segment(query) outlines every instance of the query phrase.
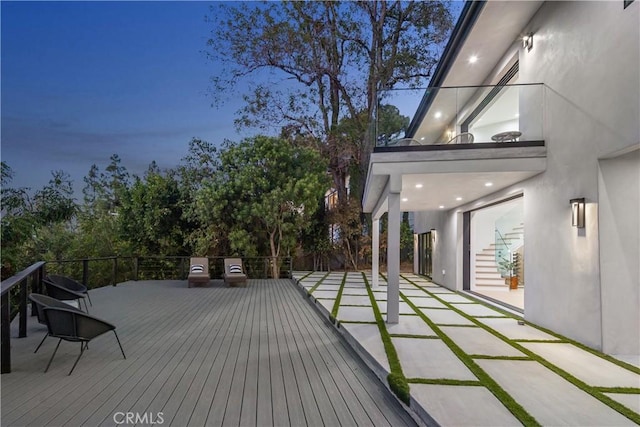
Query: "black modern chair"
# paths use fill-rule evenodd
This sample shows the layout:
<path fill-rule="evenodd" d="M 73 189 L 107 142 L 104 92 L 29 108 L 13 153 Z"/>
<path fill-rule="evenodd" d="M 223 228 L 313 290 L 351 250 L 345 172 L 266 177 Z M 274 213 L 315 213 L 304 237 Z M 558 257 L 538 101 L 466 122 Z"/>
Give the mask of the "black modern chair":
<path fill-rule="evenodd" d="M 53 281 L 48 277 L 43 280 L 47 291 L 47 295 L 58 300 L 62 301 L 79 300 L 84 301 L 85 310 L 88 314 L 88 306 L 86 302 L 85 298 L 87 294 L 78 291 L 72 290 Z"/>
<path fill-rule="evenodd" d="M 45 372 L 47 372 L 62 340 L 81 343 L 81 350 L 68 375 L 71 375 L 83 353 L 88 347 L 89 341 L 109 331 L 113 331 L 124 358 L 126 357 L 117 334 L 115 330 L 115 326 L 103 320 L 80 311 L 56 307 L 45 307 L 44 312 L 50 336 L 59 338 L 58 343 L 46 367 Z"/>
<path fill-rule="evenodd" d="M 45 295 L 33 293 L 29 295 L 29 299 L 34 303 L 36 311 L 37 319 L 40 324 L 47 325 L 47 324 L 44 312 L 44 308 L 51 307 L 64 308 L 77 311 L 81 311 L 81 310 L 68 304 L 51 297 Z M 49 335 L 48 330 L 47 332 L 33 353 L 36 353 Z"/>
<path fill-rule="evenodd" d="M 66 276 L 56 275 L 49 274 L 47 277 L 48 280 L 59 285 L 75 292 L 81 293 L 86 295 L 89 301 L 90 305 L 93 305 L 89 295 L 87 286 L 77 281 Z"/>

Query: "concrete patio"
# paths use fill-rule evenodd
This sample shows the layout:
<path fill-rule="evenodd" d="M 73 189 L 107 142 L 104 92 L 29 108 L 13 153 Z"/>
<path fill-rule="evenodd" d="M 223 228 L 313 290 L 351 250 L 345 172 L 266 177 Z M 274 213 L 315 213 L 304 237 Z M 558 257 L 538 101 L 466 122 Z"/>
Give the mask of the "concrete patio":
<path fill-rule="evenodd" d="M 296 272 L 295 278 L 322 314 L 333 321 L 337 329 L 358 352 L 385 385 L 391 369 L 390 357 L 381 334 L 388 334 L 402 371 L 410 386 L 410 409 L 428 424 L 450 426 L 544 425 L 591 426 L 613 426 L 636 425 L 640 422 L 640 368 L 636 365 L 619 361 L 584 347 L 550 331 L 546 331 L 529 324 L 520 325 L 516 316 L 436 285 L 417 275 L 403 275 L 400 280 L 400 322 L 394 325 L 379 320 L 386 317 L 386 280 L 381 276 L 378 288 L 371 288 L 372 279 L 370 273 L 355 273 Z M 372 299 L 382 315 L 377 320 Z"/>

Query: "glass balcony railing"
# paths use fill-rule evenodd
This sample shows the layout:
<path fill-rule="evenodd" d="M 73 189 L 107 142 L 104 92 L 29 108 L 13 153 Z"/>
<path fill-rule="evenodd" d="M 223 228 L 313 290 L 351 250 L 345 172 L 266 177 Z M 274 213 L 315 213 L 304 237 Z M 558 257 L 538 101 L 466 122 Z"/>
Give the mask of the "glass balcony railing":
<path fill-rule="evenodd" d="M 512 85 L 448 87 L 396 90 L 386 91 L 381 94 L 376 121 L 376 147 L 395 147 L 409 145 L 430 145 L 484 143 L 502 143 L 532 141 L 544 141 L 543 124 L 543 84 L 516 84 Z"/>

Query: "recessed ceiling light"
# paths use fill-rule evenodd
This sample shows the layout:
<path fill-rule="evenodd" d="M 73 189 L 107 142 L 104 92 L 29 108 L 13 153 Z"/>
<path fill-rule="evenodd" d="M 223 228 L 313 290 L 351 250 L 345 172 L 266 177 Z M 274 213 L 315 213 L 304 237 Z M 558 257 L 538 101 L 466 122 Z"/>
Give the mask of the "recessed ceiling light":
<path fill-rule="evenodd" d="M 408 198 L 402 198 L 403 203 L 404 202 L 407 202 L 408 200 Z"/>
<path fill-rule="evenodd" d="M 422 188 L 423 186 L 423 184 L 416 184 L 415 187 L 418 188 Z"/>
<path fill-rule="evenodd" d="M 486 187 L 490 187 L 494 184 L 491 182 L 486 182 L 485 185 Z"/>
<path fill-rule="evenodd" d="M 519 113 L 516 113 L 515 116 L 517 118 L 520 116 Z"/>
<path fill-rule="evenodd" d="M 478 57 L 477 55 L 473 55 L 471 56 L 470 56 L 468 60 L 470 64 L 473 64 L 477 62 L 478 61 Z"/>
<path fill-rule="evenodd" d="M 446 206 L 443 205 L 440 205 L 439 208 L 442 209 Z"/>
<path fill-rule="evenodd" d="M 442 117 L 442 113 L 439 111 L 437 111 L 434 115 L 435 118 L 438 119 Z"/>
<path fill-rule="evenodd" d="M 456 197 L 456 201 L 461 201 L 462 199 L 462 197 Z"/>
<path fill-rule="evenodd" d="M 420 140 L 424 140 L 425 138 L 426 137 L 421 137 Z"/>

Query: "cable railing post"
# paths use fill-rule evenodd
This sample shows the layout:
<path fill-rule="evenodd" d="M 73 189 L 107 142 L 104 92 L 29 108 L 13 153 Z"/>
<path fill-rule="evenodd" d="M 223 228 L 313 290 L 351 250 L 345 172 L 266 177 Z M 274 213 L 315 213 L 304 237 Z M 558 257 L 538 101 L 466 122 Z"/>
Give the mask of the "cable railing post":
<path fill-rule="evenodd" d="M 19 324 L 19 337 L 22 338 L 27 336 L 27 287 L 28 283 L 31 279 L 31 276 L 27 276 L 20 284 L 20 292 L 19 296 L 20 300 L 19 307 L 19 317 L 20 315 Z"/>
<path fill-rule="evenodd" d="M 112 286 L 116 286 L 117 284 L 117 280 L 118 262 L 118 258 L 116 255 L 113 259 L 112 278 Z"/>
<path fill-rule="evenodd" d="M 82 278 L 82 282 L 86 287 L 89 281 L 89 259 L 83 259 L 83 267 Z"/>
<path fill-rule="evenodd" d="M 137 281 L 138 281 L 139 268 L 139 257 L 137 256 L 135 257 L 134 258 L 134 280 Z"/>
<path fill-rule="evenodd" d="M 9 291 L 1 295 L 1 311 L 0 315 L 1 319 L 1 352 L 0 373 L 11 373 L 11 359 L 10 336 L 10 314 Z"/>

